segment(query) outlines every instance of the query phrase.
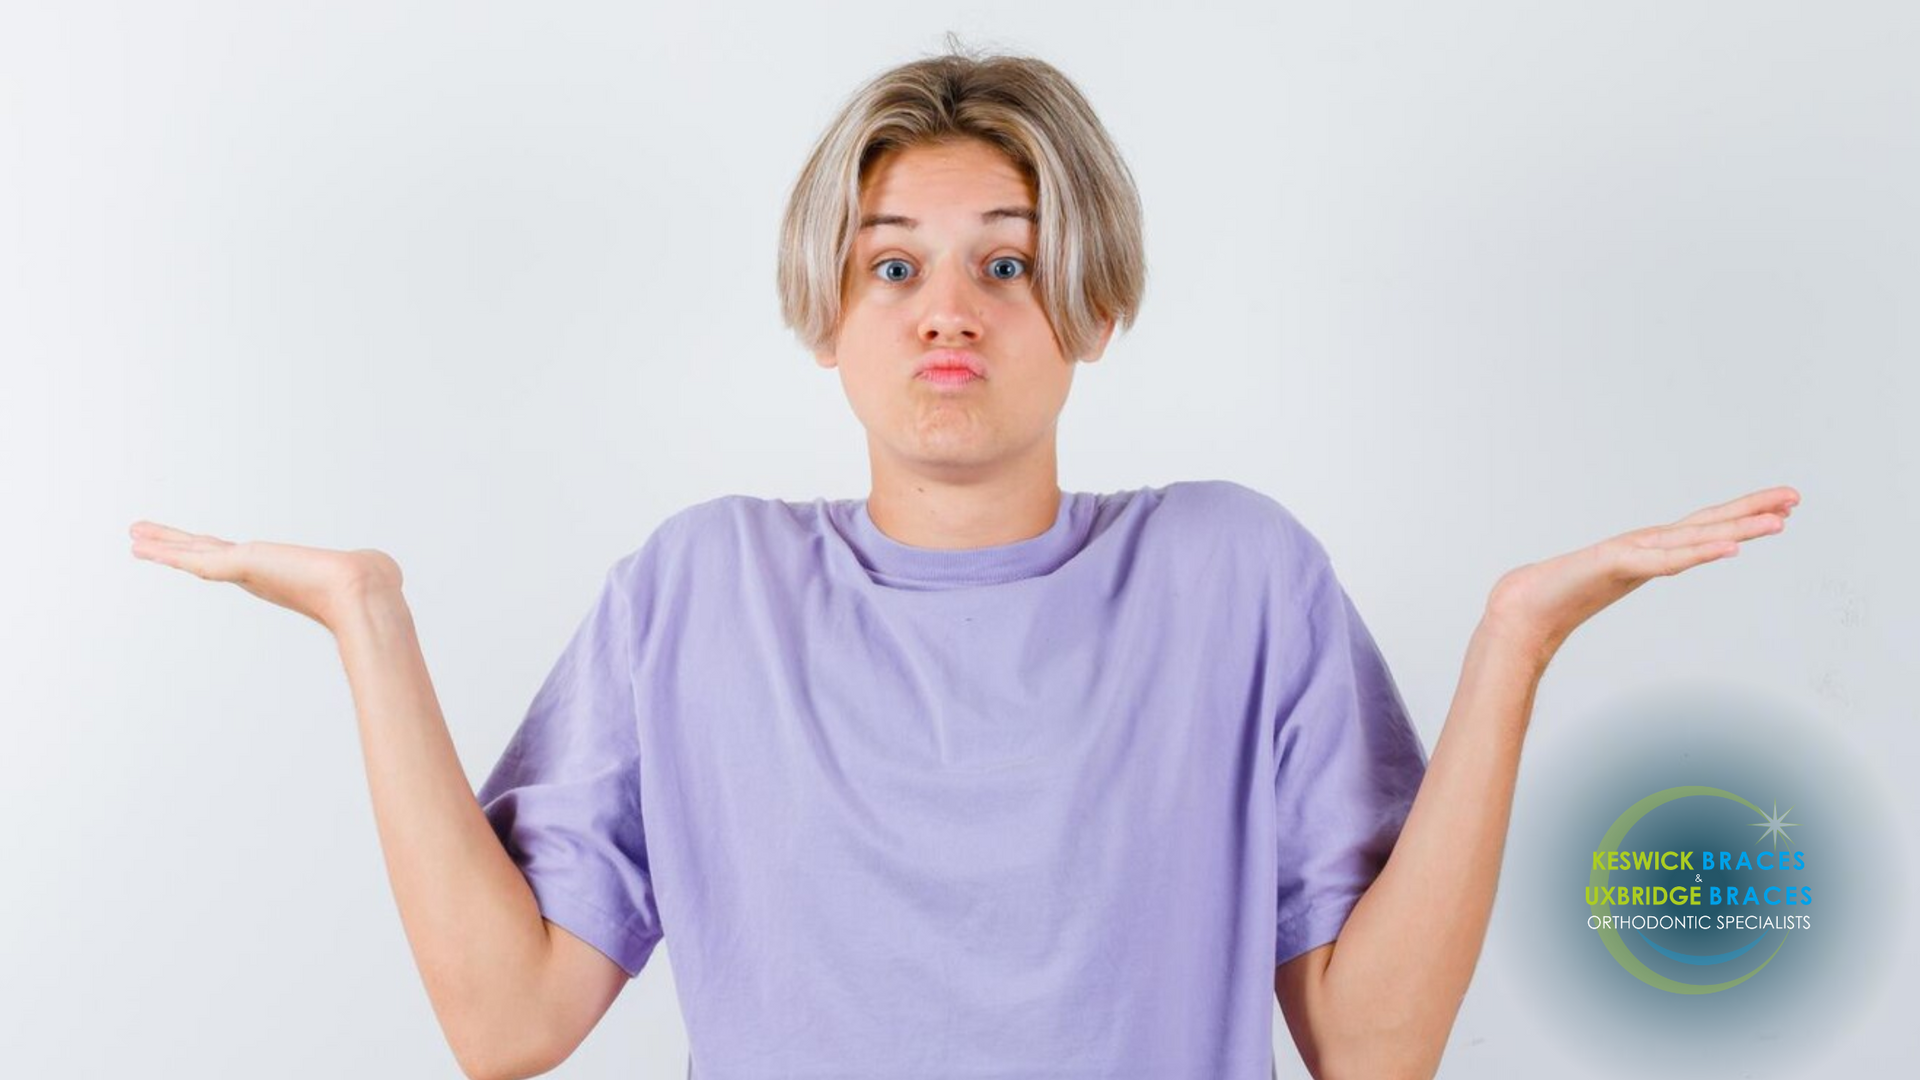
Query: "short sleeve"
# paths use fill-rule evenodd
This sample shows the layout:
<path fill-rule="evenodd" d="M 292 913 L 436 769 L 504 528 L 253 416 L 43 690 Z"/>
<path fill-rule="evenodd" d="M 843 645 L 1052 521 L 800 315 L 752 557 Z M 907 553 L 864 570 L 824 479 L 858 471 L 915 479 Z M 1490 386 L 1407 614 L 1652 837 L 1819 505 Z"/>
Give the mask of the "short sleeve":
<path fill-rule="evenodd" d="M 1316 541 L 1308 542 L 1312 555 L 1284 635 L 1282 708 L 1276 721 L 1275 788 L 1278 831 L 1277 965 L 1337 938 L 1352 908 L 1380 872 L 1397 838 L 1426 769 L 1427 755 L 1378 647 Z"/>
<path fill-rule="evenodd" d="M 599 594 L 534 697 L 527 713 L 477 796 L 490 823 L 530 885 L 544 917 L 595 947 L 635 977 L 662 936 L 653 890 L 641 810 L 638 732 L 632 670 L 634 624 L 623 559 L 608 571 Z"/>

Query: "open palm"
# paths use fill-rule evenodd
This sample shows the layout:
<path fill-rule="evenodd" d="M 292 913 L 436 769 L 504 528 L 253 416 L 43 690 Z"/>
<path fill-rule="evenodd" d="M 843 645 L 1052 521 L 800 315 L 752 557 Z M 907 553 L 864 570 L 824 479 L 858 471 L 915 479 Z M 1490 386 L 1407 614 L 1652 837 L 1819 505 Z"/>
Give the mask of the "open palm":
<path fill-rule="evenodd" d="M 233 542 L 215 536 L 190 533 L 157 523 L 142 520 L 130 526 L 134 556 L 187 571 L 205 580 L 229 582 L 275 604 L 299 612 L 332 630 L 342 599 L 357 589 L 378 585 L 398 587 L 403 579 L 398 564 L 384 553 L 373 549 L 345 551 L 264 541 Z"/>
<path fill-rule="evenodd" d="M 1539 649 L 1543 663 L 1581 623 L 1654 577 L 1673 575 L 1698 565 L 1736 554 L 1742 541 L 1780 532 L 1800 495 L 1794 488 L 1782 486 L 1754 492 L 1728 502 L 1700 509 L 1670 524 L 1637 529 L 1575 551 L 1509 571 L 1496 585 L 1488 604 L 1488 615 L 1506 630 Z"/>

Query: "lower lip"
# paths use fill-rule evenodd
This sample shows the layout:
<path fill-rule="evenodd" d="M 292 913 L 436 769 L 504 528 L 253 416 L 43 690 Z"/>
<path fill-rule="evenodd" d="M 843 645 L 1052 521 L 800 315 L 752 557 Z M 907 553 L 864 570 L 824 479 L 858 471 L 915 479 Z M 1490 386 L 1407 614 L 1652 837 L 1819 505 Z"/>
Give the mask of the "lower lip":
<path fill-rule="evenodd" d="M 979 380 L 980 376 L 967 369 L 955 368 L 929 368 L 922 372 L 919 377 L 937 386 L 946 387 L 957 387 Z"/>

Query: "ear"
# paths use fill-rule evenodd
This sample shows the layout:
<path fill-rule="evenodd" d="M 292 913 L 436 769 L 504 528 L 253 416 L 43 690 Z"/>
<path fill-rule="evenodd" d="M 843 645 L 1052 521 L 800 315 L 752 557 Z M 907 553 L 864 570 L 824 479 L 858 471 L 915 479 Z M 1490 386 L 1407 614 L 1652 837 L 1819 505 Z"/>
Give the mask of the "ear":
<path fill-rule="evenodd" d="M 1109 319 L 1104 322 L 1102 332 L 1098 338 L 1092 345 L 1088 354 L 1080 358 L 1082 363 L 1093 363 L 1101 358 L 1110 341 L 1116 325 L 1115 320 Z"/>
<path fill-rule="evenodd" d="M 837 367 L 837 353 L 841 323 L 837 318 L 828 337 L 816 347 L 810 350 L 817 365 L 825 370 Z"/>
<path fill-rule="evenodd" d="M 837 338 L 813 350 L 812 354 L 817 365 L 828 370 L 837 366 Z"/>

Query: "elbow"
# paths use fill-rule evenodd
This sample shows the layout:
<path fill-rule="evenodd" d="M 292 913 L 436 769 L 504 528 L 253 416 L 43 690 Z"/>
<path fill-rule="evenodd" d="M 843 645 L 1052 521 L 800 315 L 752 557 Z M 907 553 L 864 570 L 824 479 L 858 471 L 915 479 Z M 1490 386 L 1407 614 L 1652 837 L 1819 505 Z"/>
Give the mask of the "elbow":
<path fill-rule="evenodd" d="M 564 1060 L 564 1055 L 556 1055 L 543 1045 L 534 1045 L 525 1041 L 514 1044 L 507 1044 L 498 1039 L 468 1039 L 451 1045 L 462 1074 L 470 1080 L 523 1080 L 550 1072 Z"/>
<path fill-rule="evenodd" d="M 470 1054 L 456 1056 L 463 1075 L 470 1080 L 520 1080 L 541 1075 L 552 1069 L 559 1063 L 543 1059 L 488 1058 Z"/>
<path fill-rule="evenodd" d="M 1376 1028 L 1321 1047 L 1317 1059 L 1308 1069 L 1315 1080 L 1432 1080 L 1438 1071 L 1445 1042 L 1444 1035 L 1437 1041 L 1422 1032 L 1409 1029 Z"/>
<path fill-rule="evenodd" d="M 1377 1054 L 1369 1053 L 1351 1058 L 1329 1059 L 1322 1062 L 1319 1069 L 1309 1071 L 1316 1080 L 1432 1080 L 1437 1071 L 1438 1060 L 1403 1058 L 1393 1059 Z"/>
<path fill-rule="evenodd" d="M 1301 959 L 1282 966 L 1276 977 L 1276 993 L 1309 1073 L 1317 1080 L 1429 1080 L 1436 1075 L 1465 990 L 1456 995 L 1434 988 L 1432 979 L 1409 980 L 1400 972 L 1376 970 L 1333 983 L 1328 951 L 1317 962 Z"/>

